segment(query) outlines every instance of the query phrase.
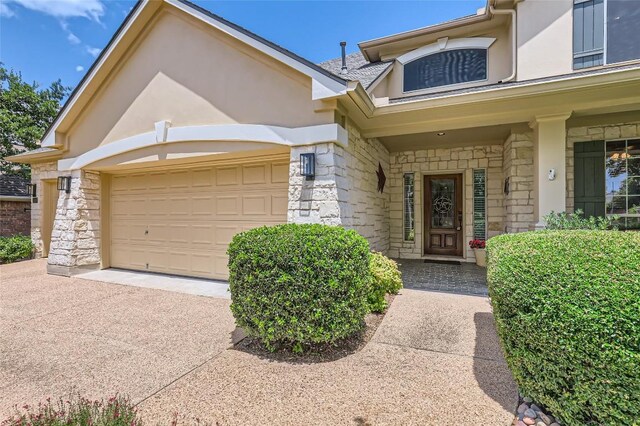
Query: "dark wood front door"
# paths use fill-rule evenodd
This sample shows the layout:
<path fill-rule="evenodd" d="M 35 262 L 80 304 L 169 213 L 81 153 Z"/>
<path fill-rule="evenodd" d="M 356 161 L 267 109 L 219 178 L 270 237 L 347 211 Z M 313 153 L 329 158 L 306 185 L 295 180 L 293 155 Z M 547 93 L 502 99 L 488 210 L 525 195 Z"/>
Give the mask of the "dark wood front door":
<path fill-rule="evenodd" d="M 448 255 L 461 256 L 463 247 L 462 228 L 462 174 L 453 174 L 451 175 L 433 175 L 424 177 L 424 222 L 425 226 L 424 239 L 425 254 Z"/>

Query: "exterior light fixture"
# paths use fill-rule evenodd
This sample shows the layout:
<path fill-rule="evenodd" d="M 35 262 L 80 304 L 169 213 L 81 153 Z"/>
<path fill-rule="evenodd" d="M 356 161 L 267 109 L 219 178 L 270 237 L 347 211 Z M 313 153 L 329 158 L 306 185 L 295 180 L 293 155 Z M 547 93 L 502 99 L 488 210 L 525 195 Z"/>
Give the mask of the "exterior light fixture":
<path fill-rule="evenodd" d="M 438 131 L 437 136 L 443 136 L 447 133 L 443 132 L 439 132 Z"/>
<path fill-rule="evenodd" d="M 36 196 L 37 192 L 37 185 L 35 184 L 29 183 L 27 184 L 26 185 L 26 190 L 28 195 L 33 197 Z"/>
<path fill-rule="evenodd" d="M 71 176 L 59 176 L 57 180 L 57 189 L 60 191 L 64 190 L 67 194 L 70 193 L 71 185 Z"/>
<path fill-rule="evenodd" d="M 301 176 L 306 177 L 306 180 L 313 180 L 315 176 L 315 153 L 301 153 L 300 156 L 300 170 Z"/>
<path fill-rule="evenodd" d="M 37 193 L 37 186 L 36 184 L 28 183 L 26 186 L 27 194 L 32 197 L 32 201 L 33 203 L 37 203 L 38 202 Z"/>

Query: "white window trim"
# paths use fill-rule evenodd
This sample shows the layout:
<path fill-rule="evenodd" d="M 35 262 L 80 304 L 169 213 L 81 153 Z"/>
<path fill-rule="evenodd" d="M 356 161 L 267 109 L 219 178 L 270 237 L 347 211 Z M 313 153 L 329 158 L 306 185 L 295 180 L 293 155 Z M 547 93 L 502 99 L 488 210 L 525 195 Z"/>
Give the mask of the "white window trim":
<path fill-rule="evenodd" d="M 477 37 L 450 39 L 446 37 L 439 39 L 434 43 L 421 47 L 398 57 L 396 60 L 400 65 L 402 93 L 414 95 L 417 94 L 438 92 L 444 90 L 451 90 L 459 88 L 472 87 L 489 80 L 489 75 L 490 71 L 488 49 L 495 42 L 496 38 L 484 37 Z M 418 89 L 409 91 L 404 91 L 404 67 L 406 64 L 427 56 L 445 51 L 458 50 L 462 49 L 482 49 L 487 50 L 487 57 L 486 78 L 482 80 L 476 80 L 467 82 L 440 86 L 422 89 Z"/>

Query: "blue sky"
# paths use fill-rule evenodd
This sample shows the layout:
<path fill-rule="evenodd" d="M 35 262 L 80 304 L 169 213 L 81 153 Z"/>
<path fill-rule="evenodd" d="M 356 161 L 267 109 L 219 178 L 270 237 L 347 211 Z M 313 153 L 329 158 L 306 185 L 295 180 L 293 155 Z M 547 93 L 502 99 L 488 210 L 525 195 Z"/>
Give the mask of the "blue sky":
<path fill-rule="evenodd" d="M 471 14 L 485 5 L 485 0 L 407 1 L 228 1 L 195 0 L 196 3 L 229 20 L 238 24 L 314 62 L 319 62 L 339 56 L 339 41 L 346 40 L 348 53 L 356 51 L 358 42 L 420 27 Z M 0 60 L 8 67 L 20 71 L 27 82 L 35 81 L 45 86 L 60 78 L 65 85 L 75 86 L 117 29 L 135 2 L 130 0 L 0 0 Z"/>

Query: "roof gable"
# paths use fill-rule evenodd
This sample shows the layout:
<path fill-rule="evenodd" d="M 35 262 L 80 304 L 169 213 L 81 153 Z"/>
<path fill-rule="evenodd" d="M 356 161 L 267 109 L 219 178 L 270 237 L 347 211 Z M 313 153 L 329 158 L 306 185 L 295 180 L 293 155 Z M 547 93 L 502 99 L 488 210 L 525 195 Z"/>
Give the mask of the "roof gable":
<path fill-rule="evenodd" d="M 91 99 L 109 73 L 125 55 L 127 50 L 144 28 L 164 5 L 174 7 L 215 28 L 247 45 L 252 47 L 312 79 L 312 100 L 324 99 L 338 96 L 345 93 L 347 81 L 283 48 L 186 0 L 139 0 L 87 73 L 72 93 L 43 137 L 42 146 L 52 147 L 65 145 L 63 140 L 57 140 L 56 129 L 68 119 L 73 119 Z"/>

